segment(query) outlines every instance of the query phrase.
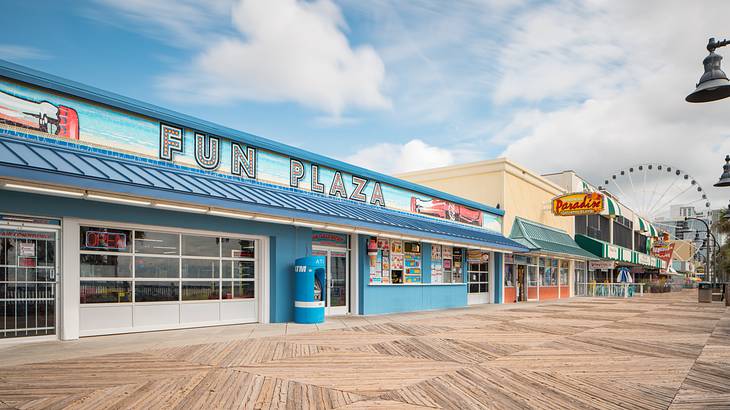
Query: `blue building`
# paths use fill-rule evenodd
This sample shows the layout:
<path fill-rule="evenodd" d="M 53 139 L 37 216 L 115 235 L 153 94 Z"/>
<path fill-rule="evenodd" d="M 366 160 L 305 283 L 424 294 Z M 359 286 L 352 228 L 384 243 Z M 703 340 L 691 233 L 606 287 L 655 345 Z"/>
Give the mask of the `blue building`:
<path fill-rule="evenodd" d="M 500 234 L 503 211 L 306 151 L 9 63 L 0 61 L 0 338 L 24 337 L 74 339 L 82 336 L 226 324 L 292 321 L 294 308 L 293 261 L 302 256 L 324 255 L 327 262 L 325 283 L 319 283 L 318 296 L 325 302 L 327 314 L 373 314 L 465 306 L 470 276 L 484 302 L 501 303 L 501 287 L 489 287 L 502 281 L 503 254 L 528 250 Z"/>

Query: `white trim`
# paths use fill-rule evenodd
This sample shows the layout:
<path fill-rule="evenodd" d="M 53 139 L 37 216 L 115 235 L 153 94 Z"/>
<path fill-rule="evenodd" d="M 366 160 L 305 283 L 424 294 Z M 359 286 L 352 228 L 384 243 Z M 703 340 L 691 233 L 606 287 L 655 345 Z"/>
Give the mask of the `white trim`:
<path fill-rule="evenodd" d="M 313 301 L 309 302 L 303 301 L 295 301 L 295 302 L 294 306 L 298 308 L 321 308 L 325 306 L 324 301 Z"/>
<path fill-rule="evenodd" d="M 350 310 L 352 314 L 359 315 L 359 294 L 360 284 L 359 279 L 360 275 L 359 252 L 359 234 L 350 234 L 350 256 L 351 254 L 350 263 L 350 292 L 351 296 L 350 301 Z"/>
<path fill-rule="evenodd" d="M 59 245 L 61 250 L 62 268 L 60 274 L 60 286 L 61 290 L 58 295 L 58 299 L 57 304 L 60 309 L 60 330 L 59 335 L 62 340 L 75 340 L 79 338 L 80 320 L 80 261 L 78 244 L 80 236 L 80 225 L 77 219 L 73 218 L 63 218 L 62 223 L 61 240 Z"/>

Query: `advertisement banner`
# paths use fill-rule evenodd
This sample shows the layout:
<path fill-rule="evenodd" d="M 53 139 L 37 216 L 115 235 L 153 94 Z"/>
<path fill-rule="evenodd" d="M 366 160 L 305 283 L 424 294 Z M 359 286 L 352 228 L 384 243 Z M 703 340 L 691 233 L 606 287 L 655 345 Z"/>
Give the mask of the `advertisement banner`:
<path fill-rule="evenodd" d="M 17 138 L 39 136 L 54 140 L 64 140 L 88 147 L 97 148 L 99 153 L 113 152 L 130 155 L 128 159 L 181 166 L 243 180 L 252 180 L 380 207 L 461 223 L 501 232 L 502 216 L 476 209 L 336 169 L 228 138 L 224 135 L 214 135 L 105 106 L 67 95 L 55 93 L 0 79 L 0 130 L 12 132 Z"/>
<path fill-rule="evenodd" d="M 604 209 L 604 198 L 602 194 L 598 192 L 581 192 L 577 193 L 572 193 L 556 197 L 552 201 L 552 211 L 555 216 L 568 216 L 594 214 L 598 214 Z"/>

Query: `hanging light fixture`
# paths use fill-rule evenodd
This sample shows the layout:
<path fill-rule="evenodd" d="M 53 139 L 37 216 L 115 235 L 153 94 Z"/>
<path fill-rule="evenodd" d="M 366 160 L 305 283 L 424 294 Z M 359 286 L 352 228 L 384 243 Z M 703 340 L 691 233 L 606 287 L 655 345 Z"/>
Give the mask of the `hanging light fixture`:
<path fill-rule="evenodd" d="M 718 182 L 713 185 L 716 187 L 725 187 L 730 186 L 730 155 L 726 155 L 725 160 L 725 164 L 723 167 L 723 172 Z"/>
<path fill-rule="evenodd" d="M 716 101 L 730 96 L 730 81 L 721 68 L 721 61 L 723 57 L 713 52 L 718 48 L 730 44 L 728 40 L 717 41 L 713 38 L 710 38 L 707 45 L 707 49 L 710 54 L 703 60 L 704 72 L 699 81 L 696 85 L 696 89 L 686 97 L 686 102 L 696 103 Z"/>

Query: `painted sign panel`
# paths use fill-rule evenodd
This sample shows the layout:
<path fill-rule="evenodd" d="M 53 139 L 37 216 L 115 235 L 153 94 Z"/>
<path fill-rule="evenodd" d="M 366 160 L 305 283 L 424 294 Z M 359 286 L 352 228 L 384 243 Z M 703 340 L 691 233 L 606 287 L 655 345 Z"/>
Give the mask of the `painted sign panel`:
<path fill-rule="evenodd" d="M 615 268 L 616 264 L 614 261 L 602 260 L 596 260 L 598 261 L 591 260 L 593 261 L 589 261 L 589 270 L 607 270 Z"/>
<path fill-rule="evenodd" d="M 315 246 L 346 247 L 347 245 L 347 234 L 327 232 L 317 231 L 312 231 L 312 245 Z"/>
<path fill-rule="evenodd" d="M 111 108 L 74 97 L 51 92 L 0 79 L 0 128 L 47 137 L 68 139 L 80 144 L 144 158 L 152 158 L 181 166 L 204 170 L 220 174 L 282 186 L 386 208 L 467 224 L 501 232 L 501 216 L 489 213 L 360 176 L 233 140 L 223 135 L 212 135 L 196 130 Z"/>
<path fill-rule="evenodd" d="M 556 197 L 552 201 L 552 210 L 554 215 L 561 216 L 570 216 L 577 215 L 598 214 L 603 210 L 604 204 L 604 199 L 603 195 L 597 192 L 581 192 L 568 194 Z"/>

